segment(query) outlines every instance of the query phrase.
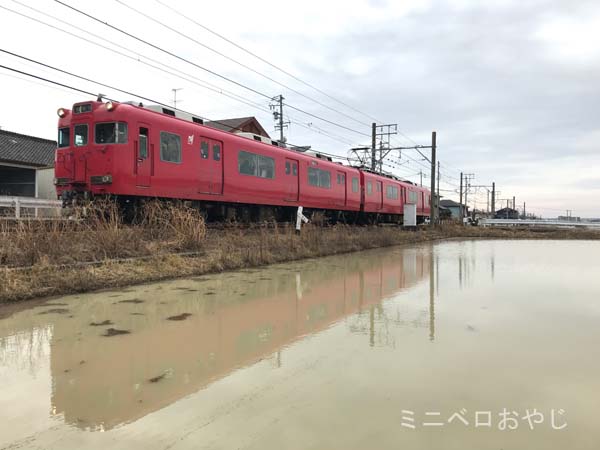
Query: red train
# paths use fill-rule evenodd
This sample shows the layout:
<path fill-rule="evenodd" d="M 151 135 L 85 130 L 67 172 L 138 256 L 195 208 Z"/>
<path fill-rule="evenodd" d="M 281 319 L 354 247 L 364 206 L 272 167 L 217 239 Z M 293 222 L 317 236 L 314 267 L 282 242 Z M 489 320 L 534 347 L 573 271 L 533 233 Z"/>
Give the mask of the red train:
<path fill-rule="evenodd" d="M 72 110 L 59 108 L 58 139 L 55 164 L 55 183 L 58 197 L 67 203 L 78 198 L 107 195 L 116 196 L 125 204 L 134 206 L 143 198 L 179 199 L 189 201 L 206 212 L 209 219 L 237 218 L 241 220 L 282 219 L 295 215 L 298 206 L 303 206 L 307 214 L 321 210 L 332 220 L 365 221 L 400 221 L 406 203 L 416 204 L 418 222 L 429 216 L 430 192 L 411 183 L 333 162 L 326 158 L 280 147 L 257 136 L 229 133 L 203 125 L 201 119 L 168 108 L 113 102 L 92 101 L 75 104 Z"/>

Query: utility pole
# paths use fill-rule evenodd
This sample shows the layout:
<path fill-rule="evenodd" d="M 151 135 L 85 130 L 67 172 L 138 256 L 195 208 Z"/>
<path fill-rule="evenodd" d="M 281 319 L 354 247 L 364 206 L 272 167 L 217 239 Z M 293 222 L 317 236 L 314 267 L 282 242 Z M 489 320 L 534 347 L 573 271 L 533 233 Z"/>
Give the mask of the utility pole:
<path fill-rule="evenodd" d="M 287 128 L 290 122 L 284 120 L 283 109 L 283 103 L 284 97 L 281 95 L 271 98 L 272 102 L 269 106 L 272 111 L 273 109 L 273 116 L 276 122 L 275 130 L 280 132 L 280 137 L 279 142 L 283 143 L 287 142 L 284 136 L 284 128 Z"/>
<path fill-rule="evenodd" d="M 371 170 L 374 171 L 376 170 L 376 147 L 377 127 L 376 123 L 372 123 L 372 135 L 371 156 Z"/>
<path fill-rule="evenodd" d="M 491 207 L 492 219 L 495 214 L 495 209 L 496 195 L 495 182 L 493 182 L 492 185 L 492 190 Z"/>
<path fill-rule="evenodd" d="M 440 218 L 440 214 L 439 211 L 441 198 L 440 195 L 440 161 L 438 161 L 437 164 L 437 191 L 436 212 L 436 216 L 439 222 Z"/>
<path fill-rule="evenodd" d="M 513 203 L 513 208 L 511 209 L 515 210 L 516 208 L 516 198 L 517 197 L 513 196 L 513 200 L 512 205 Z"/>
<path fill-rule="evenodd" d="M 177 91 L 184 89 L 182 88 L 174 88 L 172 89 L 171 89 L 173 93 L 173 105 L 174 109 L 177 109 Z M 181 100 L 180 101 L 181 103 Z"/>
<path fill-rule="evenodd" d="M 422 168 L 419 173 L 420 177 L 420 185 L 422 188 L 423 184 L 423 175 Z"/>
<path fill-rule="evenodd" d="M 460 198 L 459 215 L 461 223 L 462 224 L 464 223 L 463 218 L 464 220 L 463 211 L 463 174 L 461 171 L 460 176 Z"/>
<path fill-rule="evenodd" d="M 490 191 L 488 190 L 486 190 L 487 194 L 487 201 L 486 212 L 489 213 L 490 203 Z"/>
<path fill-rule="evenodd" d="M 464 174 L 465 194 L 464 193 L 465 203 L 465 212 L 467 211 L 468 207 L 468 194 L 470 187 L 470 182 L 475 176 L 475 175 L 471 173 L 472 174 Z"/>
<path fill-rule="evenodd" d="M 523 205 L 523 219 L 526 219 L 526 202 L 524 202 Z"/>
<path fill-rule="evenodd" d="M 436 133 L 434 130 L 432 133 L 431 156 L 431 187 L 430 194 L 431 192 L 430 215 L 430 226 L 433 227 L 435 226 L 437 220 L 435 207 L 438 202 L 436 200 L 435 190 L 436 186 L 435 180 L 436 178 Z"/>

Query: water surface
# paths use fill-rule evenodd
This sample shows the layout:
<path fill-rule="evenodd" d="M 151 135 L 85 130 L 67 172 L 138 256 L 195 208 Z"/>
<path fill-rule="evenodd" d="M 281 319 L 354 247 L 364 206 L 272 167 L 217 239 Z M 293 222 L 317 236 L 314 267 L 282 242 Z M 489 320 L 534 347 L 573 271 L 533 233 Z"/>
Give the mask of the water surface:
<path fill-rule="evenodd" d="M 136 449 L 367 449 L 595 449 L 600 441 L 597 419 L 600 409 L 600 363 L 597 356 L 600 342 L 600 279 L 599 242 L 509 241 L 466 241 L 379 250 L 209 276 L 56 299 L 9 315 L 0 321 L 0 449 L 33 448 L 56 449 L 109 448 Z"/>

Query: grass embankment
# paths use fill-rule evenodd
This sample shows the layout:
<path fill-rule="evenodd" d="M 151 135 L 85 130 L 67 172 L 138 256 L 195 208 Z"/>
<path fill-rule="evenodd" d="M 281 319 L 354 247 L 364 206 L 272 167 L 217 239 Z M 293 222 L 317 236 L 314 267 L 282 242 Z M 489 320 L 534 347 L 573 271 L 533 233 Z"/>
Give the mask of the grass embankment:
<path fill-rule="evenodd" d="M 142 212 L 136 225 L 123 225 L 113 205 L 105 205 L 102 210 L 89 212 L 85 221 L 43 223 L 34 221 L 26 221 L 11 225 L 7 223 L 0 226 L 0 302 L 11 302 L 37 297 L 81 292 L 111 287 L 116 287 L 169 278 L 191 276 L 213 272 L 259 266 L 267 264 L 416 242 L 450 238 L 551 239 L 600 239 L 600 231 L 586 230 L 511 229 L 464 227 L 453 225 L 415 231 L 403 231 L 396 227 L 356 227 L 348 226 L 322 227 L 306 225 L 299 236 L 292 227 L 274 225 L 246 229 L 235 228 L 219 230 L 207 230 L 201 217 L 194 209 L 151 203 Z"/>

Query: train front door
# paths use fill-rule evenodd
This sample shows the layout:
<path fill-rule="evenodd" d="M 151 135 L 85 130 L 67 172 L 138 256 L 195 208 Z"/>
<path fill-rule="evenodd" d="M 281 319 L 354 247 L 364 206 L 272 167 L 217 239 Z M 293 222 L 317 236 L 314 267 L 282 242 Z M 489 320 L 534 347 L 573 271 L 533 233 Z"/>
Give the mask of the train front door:
<path fill-rule="evenodd" d="M 200 137 L 200 142 L 199 169 L 198 173 L 199 181 L 199 192 L 217 195 L 221 195 L 223 191 L 223 146 L 222 142 L 204 137 Z"/>
<path fill-rule="evenodd" d="M 285 200 L 294 202 L 298 201 L 299 197 L 299 190 L 298 161 L 293 159 L 286 158 L 285 163 Z"/>
<path fill-rule="evenodd" d="M 137 131 L 138 131 L 137 138 L 135 141 L 136 161 L 136 186 L 149 187 L 151 182 L 152 162 L 152 149 L 153 147 L 150 142 L 149 126 L 145 124 L 138 124 Z"/>

